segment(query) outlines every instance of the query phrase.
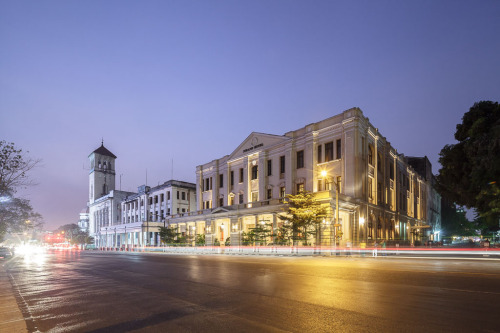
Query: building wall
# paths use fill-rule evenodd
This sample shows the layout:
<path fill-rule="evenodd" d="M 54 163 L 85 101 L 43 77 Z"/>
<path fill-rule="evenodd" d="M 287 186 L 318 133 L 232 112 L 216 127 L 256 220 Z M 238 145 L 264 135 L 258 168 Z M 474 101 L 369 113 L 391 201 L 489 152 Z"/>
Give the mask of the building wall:
<path fill-rule="evenodd" d="M 356 107 L 342 113 L 281 136 L 254 132 L 230 154 L 197 167 L 197 213 L 187 217 L 169 219 L 169 223 L 178 224 L 185 226 L 203 224 L 208 238 L 218 238 L 222 236 L 221 230 L 229 223 L 241 231 L 249 224 L 254 226 L 266 213 L 276 229 L 280 221 L 276 218 L 283 208 L 281 201 L 286 194 L 295 194 L 301 190 L 314 192 L 319 200 L 330 208 L 330 219 L 334 224 L 335 194 L 333 183 L 338 181 L 341 185 L 339 199 L 341 226 L 344 242 L 372 242 L 384 239 L 388 240 L 413 241 L 422 239 L 428 219 L 429 181 L 417 173 L 407 162 L 405 157 L 392 146 Z M 321 175 L 324 170 L 328 176 Z"/>

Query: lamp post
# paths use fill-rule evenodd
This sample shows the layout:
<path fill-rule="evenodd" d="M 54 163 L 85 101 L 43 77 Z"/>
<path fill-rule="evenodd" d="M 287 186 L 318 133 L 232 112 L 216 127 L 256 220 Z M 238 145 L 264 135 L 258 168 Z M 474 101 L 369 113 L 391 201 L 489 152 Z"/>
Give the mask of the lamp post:
<path fill-rule="evenodd" d="M 220 227 L 221 231 L 221 237 L 220 246 L 225 246 L 224 231 L 224 223 L 222 223 Z"/>

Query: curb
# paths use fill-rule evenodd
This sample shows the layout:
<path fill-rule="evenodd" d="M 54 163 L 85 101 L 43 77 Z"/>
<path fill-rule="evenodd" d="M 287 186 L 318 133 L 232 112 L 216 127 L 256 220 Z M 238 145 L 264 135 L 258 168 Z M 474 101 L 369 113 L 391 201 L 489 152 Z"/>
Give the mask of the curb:
<path fill-rule="evenodd" d="M 19 333 L 24 333 L 28 332 L 27 326 L 23 314 L 19 307 L 16 299 L 15 292 L 10 280 L 9 275 L 5 267 L 5 263 L 0 264 L 0 332 Z"/>

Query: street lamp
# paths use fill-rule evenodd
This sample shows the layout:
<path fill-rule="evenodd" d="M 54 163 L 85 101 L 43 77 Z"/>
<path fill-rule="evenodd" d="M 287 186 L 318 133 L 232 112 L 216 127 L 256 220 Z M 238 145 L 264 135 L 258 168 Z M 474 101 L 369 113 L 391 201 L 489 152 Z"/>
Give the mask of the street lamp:
<path fill-rule="evenodd" d="M 221 227 L 221 238 L 220 245 L 223 246 L 225 245 L 224 232 L 224 223 L 222 223 L 220 229 Z"/>

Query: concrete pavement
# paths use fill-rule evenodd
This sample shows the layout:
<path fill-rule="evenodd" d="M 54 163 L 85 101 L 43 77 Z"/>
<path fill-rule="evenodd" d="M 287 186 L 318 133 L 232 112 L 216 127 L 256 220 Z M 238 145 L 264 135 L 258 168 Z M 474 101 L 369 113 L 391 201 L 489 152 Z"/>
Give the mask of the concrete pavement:
<path fill-rule="evenodd" d="M 5 262 L 0 263 L 0 332 L 19 333 L 24 333 L 28 332 L 27 326 L 23 315 L 16 300 L 14 288 L 11 283 L 8 273 L 4 266 Z"/>

